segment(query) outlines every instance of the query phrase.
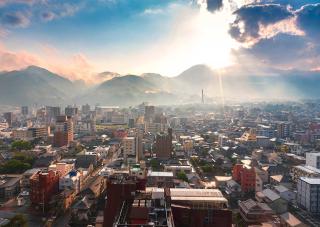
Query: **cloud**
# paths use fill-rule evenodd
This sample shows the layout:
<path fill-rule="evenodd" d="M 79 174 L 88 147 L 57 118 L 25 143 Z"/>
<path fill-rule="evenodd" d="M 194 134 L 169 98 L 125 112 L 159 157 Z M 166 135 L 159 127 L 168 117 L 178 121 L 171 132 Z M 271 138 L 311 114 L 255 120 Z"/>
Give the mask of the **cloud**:
<path fill-rule="evenodd" d="M 49 21 L 53 20 L 56 16 L 55 13 L 48 11 L 46 12 L 44 12 L 41 14 L 41 18 L 45 21 Z"/>
<path fill-rule="evenodd" d="M 30 23 L 29 13 L 15 12 L 3 12 L 1 13 L 0 14 L 0 21 L 3 26 L 10 27 L 27 27 Z"/>
<path fill-rule="evenodd" d="M 215 12 L 217 10 L 221 9 L 223 6 L 223 0 L 207 0 L 207 10 L 211 12 Z"/>
<path fill-rule="evenodd" d="M 163 9 L 159 8 L 147 8 L 149 9 L 145 9 L 143 13 L 145 15 L 155 15 L 164 13 Z"/>
<path fill-rule="evenodd" d="M 3 46 L 0 46 L 0 63 L 1 61 L 0 67 L 0 71 L 9 71 L 24 68 L 30 65 L 32 65 L 40 63 L 37 57 L 36 56 L 29 53 L 23 51 L 19 52 L 15 52 L 9 51 Z"/>
<path fill-rule="evenodd" d="M 230 29 L 229 34 L 235 39 L 240 42 L 246 42 L 254 40 L 259 38 L 260 27 L 263 26 L 265 27 L 276 23 L 294 16 L 293 13 L 286 7 L 279 4 L 266 4 L 264 5 L 246 5 L 235 11 L 236 18 L 234 22 L 230 24 Z"/>
<path fill-rule="evenodd" d="M 297 26 L 301 29 L 305 31 L 307 35 L 313 38 L 317 38 L 319 41 L 320 35 L 320 4 L 309 4 L 311 5 L 306 5 L 301 8 L 300 10 L 296 11 L 297 19 Z"/>
<path fill-rule="evenodd" d="M 316 59 L 319 55 L 315 49 L 315 45 L 302 36 L 292 35 L 280 33 L 273 37 L 261 39 L 259 42 L 248 48 L 241 48 L 239 51 L 247 55 L 253 56 L 263 62 L 271 66 L 277 66 L 281 68 L 289 68 L 294 67 L 307 69 L 314 67 L 314 61 L 310 61 L 310 59 Z"/>

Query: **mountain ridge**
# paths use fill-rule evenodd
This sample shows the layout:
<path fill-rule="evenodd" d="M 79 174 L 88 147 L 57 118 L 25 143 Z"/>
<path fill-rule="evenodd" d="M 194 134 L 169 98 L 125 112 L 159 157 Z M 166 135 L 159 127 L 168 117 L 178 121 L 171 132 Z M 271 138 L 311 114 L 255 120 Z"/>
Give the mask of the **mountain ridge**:
<path fill-rule="evenodd" d="M 222 73 L 205 65 L 195 65 L 184 71 L 175 77 L 166 77 L 156 73 L 147 73 L 139 75 L 121 75 L 113 72 L 115 76 L 92 87 L 87 86 L 83 81 L 71 81 L 44 68 L 36 66 L 30 66 L 24 69 L 7 72 L 0 72 L 0 104 L 10 104 L 17 105 L 37 103 L 42 104 L 93 103 L 110 104 L 124 106 L 136 104 L 146 101 L 152 102 L 156 104 L 171 104 L 195 102 L 200 99 L 202 88 L 207 97 L 232 97 L 245 99 L 258 98 L 282 98 L 286 99 L 297 98 L 317 98 L 320 94 L 318 87 L 320 87 L 320 75 L 319 71 L 300 71 L 296 70 L 286 71 L 274 71 L 274 76 L 259 76 L 252 73 L 245 76 L 237 76 L 237 74 L 242 75 L 244 72 L 234 70 L 226 73 Z"/>

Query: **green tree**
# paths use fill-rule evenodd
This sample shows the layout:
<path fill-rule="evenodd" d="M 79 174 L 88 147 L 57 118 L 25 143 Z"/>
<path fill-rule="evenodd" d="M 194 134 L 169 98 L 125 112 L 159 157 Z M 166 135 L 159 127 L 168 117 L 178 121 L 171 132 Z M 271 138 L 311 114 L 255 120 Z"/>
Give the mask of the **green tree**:
<path fill-rule="evenodd" d="M 161 168 L 160 163 L 157 159 L 153 159 L 151 160 L 150 161 L 150 165 L 153 171 L 158 170 L 162 169 Z"/>
<path fill-rule="evenodd" d="M 11 159 L 4 164 L 0 166 L 0 172 L 1 174 L 14 173 L 22 173 L 27 170 L 32 168 L 31 164 L 23 162 L 19 160 L 13 159 Z"/>
<path fill-rule="evenodd" d="M 31 150 L 33 148 L 31 143 L 27 141 L 19 140 L 17 141 L 15 141 L 11 143 L 11 148 L 14 150 L 19 150 L 17 151 L 26 150 Z"/>
<path fill-rule="evenodd" d="M 186 172 L 181 171 L 177 173 L 177 178 L 186 182 L 188 182 L 188 178 L 186 174 L 184 173 Z"/>

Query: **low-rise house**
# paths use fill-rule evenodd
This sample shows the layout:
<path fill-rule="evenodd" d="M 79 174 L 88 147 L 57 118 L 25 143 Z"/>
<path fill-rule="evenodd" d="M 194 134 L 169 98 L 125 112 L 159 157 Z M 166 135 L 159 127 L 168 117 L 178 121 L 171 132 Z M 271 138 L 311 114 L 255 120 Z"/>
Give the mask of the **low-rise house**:
<path fill-rule="evenodd" d="M 226 183 L 230 180 L 232 180 L 232 176 L 215 176 L 215 180 L 217 188 L 218 187 L 222 187 L 220 188 L 226 187 Z"/>
<path fill-rule="evenodd" d="M 77 224 L 85 224 L 90 221 L 91 216 L 92 217 L 94 210 L 95 202 L 87 197 L 88 196 L 84 196 L 82 199 L 77 202 L 72 206 L 71 217 L 72 223 Z"/>
<path fill-rule="evenodd" d="M 277 193 L 270 189 L 266 189 L 261 192 L 257 192 L 256 195 L 256 197 L 257 201 L 266 203 L 276 214 L 280 214 L 286 212 L 288 208 L 288 204 L 286 200 L 282 199 Z"/>
<path fill-rule="evenodd" d="M 30 178 L 35 174 L 41 170 L 40 168 L 34 168 L 27 170 L 22 174 L 21 181 L 21 188 L 26 189 L 28 189 L 30 186 Z"/>
<path fill-rule="evenodd" d="M 259 224 L 263 222 L 266 222 L 272 219 L 272 215 L 274 214 L 272 210 L 267 204 L 263 203 L 257 202 L 251 199 L 249 199 L 245 201 L 241 201 L 239 204 L 239 208 L 240 214 L 246 225 L 250 225 Z"/>
<path fill-rule="evenodd" d="M 188 165 L 165 165 L 164 170 L 168 172 L 173 172 L 174 177 L 176 177 L 178 172 L 185 172 L 183 173 L 188 174 L 192 173 L 192 166 Z"/>
<path fill-rule="evenodd" d="M 282 185 L 288 188 L 292 188 L 293 184 L 292 185 L 291 177 L 287 174 L 283 174 L 281 175 L 276 175 L 270 176 L 270 184 L 274 186 L 278 185 Z"/>
<path fill-rule="evenodd" d="M 294 192 L 282 185 L 279 185 L 274 187 L 275 192 L 280 195 L 280 197 L 284 199 L 289 202 L 292 202 L 296 200 L 296 193 Z"/>
<path fill-rule="evenodd" d="M 163 172 L 149 171 L 147 175 L 147 184 L 148 186 L 161 187 L 173 187 L 174 185 L 173 181 L 174 175 L 173 177 L 173 172 Z"/>
<path fill-rule="evenodd" d="M 77 194 L 80 190 L 81 182 L 81 174 L 79 171 L 73 170 L 64 176 L 60 177 L 59 182 L 59 190 L 74 190 Z"/>
<path fill-rule="evenodd" d="M 5 200 L 13 198 L 19 194 L 20 192 L 20 182 L 21 176 L 19 175 L 1 175 L 0 178 L 0 199 L 5 199 Z"/>
<path fill-rule="evenodd" d="M 86 196 L 90 199 L 94 200 L 100 196 L 104 191 L 106 188 L 106 182 L 104 177 L 100 176 L 96 176 L 92 183 L 88 185 L 80 192 L 80 196 Z"/>
<path fill-rule="evenodd" d="M 288 212 L 285 213 L 281 215 L 280 214 L 281 226 L 284 227 L 306 227 L 308 226 L 303 223 L 292 214 Z"/>
<path fill-rule="evenodd" d="M 230 197 L 228 198 L 235 198 L 240 196 L 241 194 L 241 187 L 237 182 L 233 180 L 230 180 L 226 182 L 226 184 L 225 191 L 228 196 Z"/>

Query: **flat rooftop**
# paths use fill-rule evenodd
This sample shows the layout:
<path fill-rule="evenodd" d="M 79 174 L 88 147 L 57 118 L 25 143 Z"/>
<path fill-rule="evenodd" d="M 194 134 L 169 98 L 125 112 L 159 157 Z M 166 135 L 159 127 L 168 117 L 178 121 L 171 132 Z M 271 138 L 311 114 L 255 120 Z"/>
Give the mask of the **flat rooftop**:
<path fill-rule="evenodd" d="M 320 185 L 320 178 L 315 178 L 301 177 L 300 179 L 305 182 L 309 184 L 311 184 Z"/>

